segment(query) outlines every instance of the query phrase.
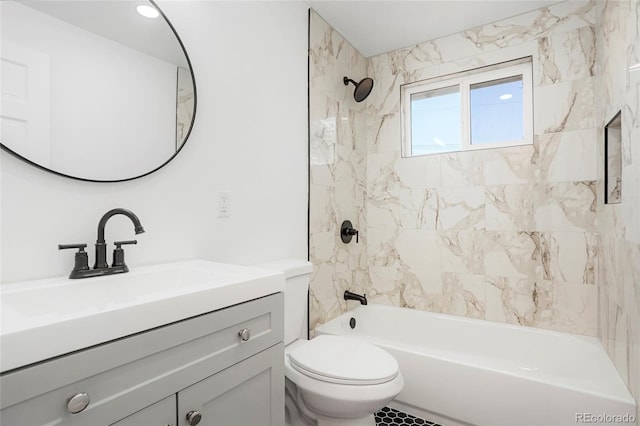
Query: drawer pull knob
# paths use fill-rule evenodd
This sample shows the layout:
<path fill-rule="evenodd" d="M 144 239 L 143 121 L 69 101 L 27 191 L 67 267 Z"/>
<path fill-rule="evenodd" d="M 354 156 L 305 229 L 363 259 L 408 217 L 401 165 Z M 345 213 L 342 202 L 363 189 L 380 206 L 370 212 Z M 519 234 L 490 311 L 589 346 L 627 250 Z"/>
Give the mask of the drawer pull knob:
<path fill-rule="evenodd" d="M 187 412 L 186 419 L 187 421 L 190 426 L 194 426 L 198 425 L 202 418 L 202 414 L 198 411 L 194 411 Z"/>
<path fill-rule="evenodd" d="M 86 393 L 78 393 L 70 397 L 67 401 L 67 408 L 68 412 L 72 414 L 76 414 L 82 412 L 88 406 L 90 402 L 90 396 Z"/>
<path fill-rule="evenodd" d="M 247 328 L 243 328 L 245 329 L 240 330 L 238 334 L 240 337 L 242 341 L 247 341 L 250 339 L 251 335 L 250 330 Z"/>

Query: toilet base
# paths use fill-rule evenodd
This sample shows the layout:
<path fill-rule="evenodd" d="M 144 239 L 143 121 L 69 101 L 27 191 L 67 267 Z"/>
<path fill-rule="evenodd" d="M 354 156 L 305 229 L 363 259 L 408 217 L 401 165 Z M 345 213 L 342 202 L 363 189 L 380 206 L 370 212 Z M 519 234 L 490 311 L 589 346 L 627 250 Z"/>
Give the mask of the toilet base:
<path fill-rule="evenodd" d="M 297 388 L 289 379 L 285 379 L 285 400 L 286 426 L 376 426 L 374 414 L 370 414 L 363 418 L 355 419 L 340 419 L 323 416 L 312 411 L 307 407 L 303 403 Z"/>
<path fill-rule="evenodd" d="M 313 414 L 305 407 L 299 407 L 297 401 L 297 389 L 295 385 L 287 379 L 285 379 L 285 426 L 317 426 L 316 418 L 310 418 Z"/>

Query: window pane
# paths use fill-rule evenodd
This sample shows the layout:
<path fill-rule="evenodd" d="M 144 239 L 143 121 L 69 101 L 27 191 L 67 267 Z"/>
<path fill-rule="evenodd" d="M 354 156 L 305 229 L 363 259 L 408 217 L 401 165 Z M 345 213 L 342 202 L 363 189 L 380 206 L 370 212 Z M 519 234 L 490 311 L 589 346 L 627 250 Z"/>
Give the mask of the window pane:
<path fill-rule="evenodd" d="M 411 97 L 411 131 L 412 155 L 421 155 L 460 150 L 460 90 L 458 85 L 410 95 Z"/>
<path fill-rule="evenodd" d="M 518 140 L 524 139 L 523 118 L 523 80 L 522 75 L 470 85 L 471 144 L 475 145 Z"/>

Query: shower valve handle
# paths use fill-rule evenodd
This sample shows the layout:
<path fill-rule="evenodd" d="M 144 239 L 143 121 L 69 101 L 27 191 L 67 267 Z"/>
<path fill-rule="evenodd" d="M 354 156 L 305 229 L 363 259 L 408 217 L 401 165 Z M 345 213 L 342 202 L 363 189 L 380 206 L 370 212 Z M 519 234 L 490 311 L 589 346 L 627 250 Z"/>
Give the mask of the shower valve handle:
<path fill-rule="evenodd" d="M 340 234 L 342 242 L 347 243 L 351 242 L 353 236 L 356 235 L 356 243 L 360 242 L 359 241 L 359 231 L 354 228 L 352 224 L 349 220 L 345 220 L 341 226 L 341 230 Z"/>
<path fill-rule="evenodd" d="M 347 229 L 346 232 L 347 235 L 352 236 L 356 235 L 356 243 L 360 242 L 359 241 L 359 231 L 355 229 Z"/>

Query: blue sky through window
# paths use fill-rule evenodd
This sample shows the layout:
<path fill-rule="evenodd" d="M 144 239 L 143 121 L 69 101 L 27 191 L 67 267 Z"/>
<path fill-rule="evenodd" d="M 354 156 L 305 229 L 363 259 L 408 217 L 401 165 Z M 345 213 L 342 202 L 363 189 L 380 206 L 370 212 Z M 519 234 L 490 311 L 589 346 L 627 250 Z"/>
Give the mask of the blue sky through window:
<path fill-rule="evenodd" d="M 459 85 L 457 85 L 411 95 L 411 127 L 412 155 L 420 155 L 460 150 L 460 138 L 461 126 Z"/>
<path fill-rule="evenodd" d="M 470 87 L 471 144 L 474 145 L 519 140 L 524 138 L 523 119 L 523 88 L 522 75 L 509 78 L 472 85 Z"/>
<path fill-rule="evenodd" d="M 523 80 L 521 75 L 497 80 L 470 85 L 470 116 L 471 144 L 476 145 L 519 140 L 524 139 L 523 110 Z M 411 95 L 411 131 L 412 155 L 421 155 L 461 150 L 461 97 L 458 85 L 417 93 Z"/>

